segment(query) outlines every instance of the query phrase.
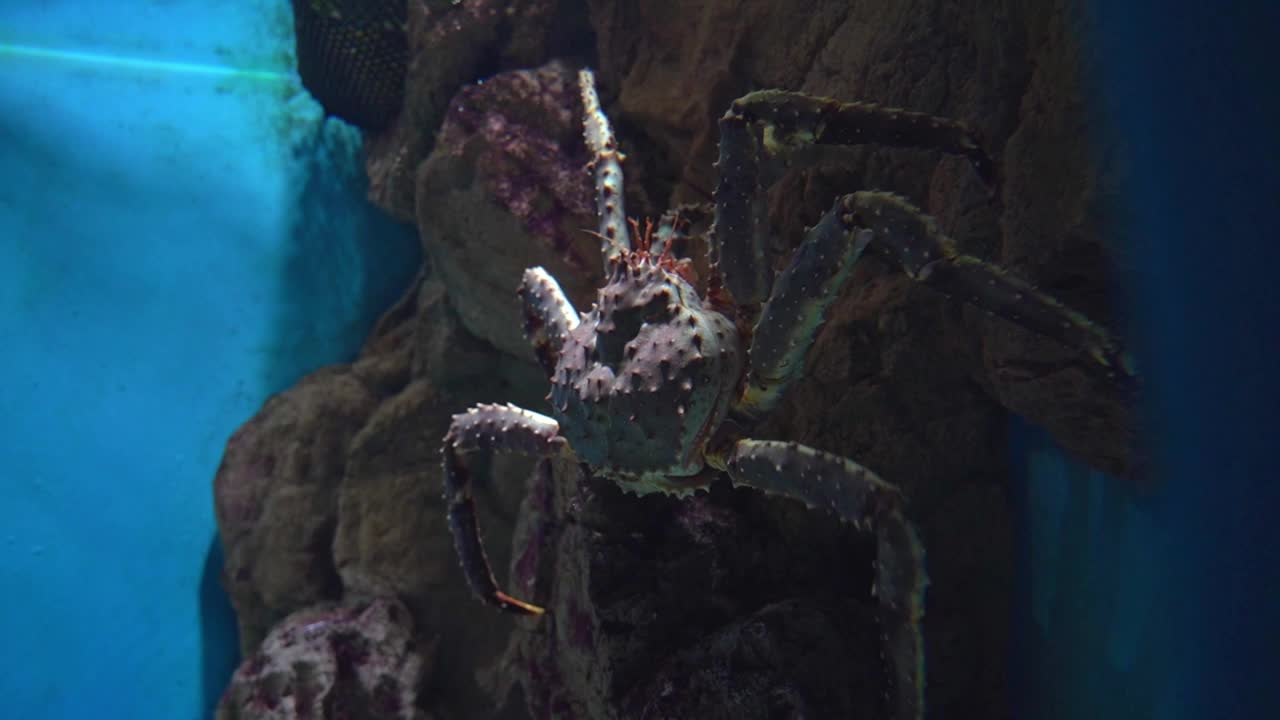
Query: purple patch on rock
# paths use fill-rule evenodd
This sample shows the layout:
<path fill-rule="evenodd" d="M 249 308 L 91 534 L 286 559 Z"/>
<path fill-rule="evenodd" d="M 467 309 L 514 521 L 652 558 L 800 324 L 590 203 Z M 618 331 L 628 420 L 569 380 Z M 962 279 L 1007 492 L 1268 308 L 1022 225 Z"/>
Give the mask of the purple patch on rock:
<path fill-rule="evenodd" d="M 592 185 L 584 169 L 587 159 L 580 133 L 578 99 L 572 73 L 555 63 L 543 69 L 504 73 L 483 83 L 462 88 L 451 104 L 442 131 L 442 146 L 451 144 L 460 151 L 463 145 L 455 140 L 476 135 L 483 139 L 484 150 L 477 162 L 486 186 L 493 197 L 521 222 L 526 231 L 542 240 L 576 268 L 592 267 L 576 248 L 564 225 L 569 218 L 594 216 Z"/>
<path fill-rule="evenodd" d="M 542 547 L 546 540 L 553 521 L 552 513 L 554 512 L 550 487 L 551 480 L 549 467 L 541 464 L 534 470 L 532 481 L 526 501 L 526 505 L 532 519 L 529 523 L 523 546 L 513 568 L 513 580 L 527 592 L 532 590 L 536 582 Z"/>
<path fill-rule="evenodd" d="M 381 718 L 408 720 L 417 719 L 416 700 L 422 678 L 423 658 L 416 652 L 410 615 L 393 599 L 377 599 L 340 607 L 325 607 L 300 611 L 285 618 L 267 636 L 258 652 L 241 664 L 220 703 L 219 717 L 254 717 L 263 720 L 296 720 L 349 717 L 350 703 L 366 697 Z"/>

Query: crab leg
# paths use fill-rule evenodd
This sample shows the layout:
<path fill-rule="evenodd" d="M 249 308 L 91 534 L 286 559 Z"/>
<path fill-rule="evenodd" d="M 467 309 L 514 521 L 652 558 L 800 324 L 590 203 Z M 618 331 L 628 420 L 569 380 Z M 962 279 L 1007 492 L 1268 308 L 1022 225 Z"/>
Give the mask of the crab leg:
<path fill-rule="evenodd" d="M 968 158 L 984 181 L 990 185 L 995 181 L 994 164 L 981 147 L 974 133 L 963 123 L 950 119 L 862 102 L 845 103 L 829 98 L 817 97 L 798 92 L 766 90 L 749 93 L 734 102 L 725 117 L 739 117 L 746 121 L 764 123 L 764 148 L 771 153 L 815 144 L 836 145 L 872 144 L 887 147 L 933 149 Z"/>
<path fill-rule="evenodd" d="M 867 230 L 855 233 L 850 225 L 851 218 L 839 201 L 809 231 L 787 267 L 779 277 L 756 325 L 749 354 L 751 368 L 745 388 L 735 410 L 750 417 L 759 418 L 774 409 L 788 386 L 800 376 L 806 355 L 830 305 L 838 295 L 857 260 L 870 241 L 872 233 Z"/>
<path fill-rule="evenodd" d="M 934 149 L 967 157 L 985 182 L 992 184 L 995 178 L 994 164 L 982 149 L 973 133 L 963 124 L 954 120 L 865 103 L 842 103 L 835 100 L 793 92 L 770 90 L 749 93 L 735 101 L 719 122 L 720 148 L 718 164 L 720 179 L 715 192 L 715 221 L 710 258 L 719 270 L 727 288 L 739 304 L 751 308 L 766 300 L 770 286 L 770 271 L 765 257 L 768 235 L 764 183 L 761 177 L 760 150 L 775 155 L 785 150 L 818 144 L 833 145 L 875 144 L 880 146 Z M 762 134 L 753 129 L 756 124 L 763 126 Z"/>
<path fill-rule="evenodd" d="M 831 510 L 843 521 L 875 533 L 877 544 L 876 572 L 873 591 L 879 602 L 884 652 L 893 689 L 890 699 L 896 720 L 916 720 L 923 717 L 924 653 L 921 625 L 926 578 L 923 547 L 912 524 L 902 514 L 903 499 L 899 490 L 860 465 L 842 457 L 792 443 L 744 439 L 736 442 L 729 453 L 726 466 L 734 484 L 800 501 L 811 509 Z"/>
<path fill-rule="evenodd" d="M 598 233 L 601 239 L 606 275 L 623 250 L 630 249 L 630 241 L 626 231 L 627 226 L 623 193 L 623 174 L 621 165 L 624 155 L 618 151 L 616 140 L 608 120 L 601 107 L 595 86 L 594 73 L 585 69 L 579 72 L 579 83 L 584 111 L 584 136 L 592 157 L 587 168 L 594 172 L 596 188 L 599 225 Z"/>
<path fill-rule="evenodd" d="M 470 486 L 471 476 L 466 456 L 473 452 L 512 452 L 545 457 L 567 451 L 567 442 L 560 436 L 558 423 L 553 419 L 510 405 L 480 404 L 461 414 L 454 415 L 443 445 L 444 499 L 448 507 L 448 520 L 464 574 L 470 587 L 482 600 L 505 611 L 528 615 L 539 615 L 545 612 L 543 608 L 515 598 L 499 590 L 481 540 Z"/>
<path fill-rule="evenodd" d="M 760 179 L 759 156 L 756 135 L 747 118 L 731 109 L 719 121 L 720 140 L 718 161 L 719 179 L 714 195 L 715 208 L 711 242 L 709 246 L 711 263 L 718 269 L 726 288 L 737 303 L 749 311 L 767 298 L 771 282 L 770 268 L 765 255 L 768 236 L 765 194 Z"/>
<path fill-rule="evenodd" d="M 525 335 L 533 347 L 537 359 L 549 376 L 553 374 L 564 343 L 570 333 L 580 322 L 579 315 L 556 280 L 542 266 L 525 270 L 518 293 L 522 301 Z"/>
<path fill-rule="evenodd" d="M 974 257 L 959 253 L 953 241 L 942 233 L 931 218 L 900 197 L 881 192 L 858 192 L 842 200 L 858 226 L 869 228 L 874 235 L 870 249 L 901 267 L 913 279 L 1072 348 L 1083 350 L 1113 379 L 1130 379 L 1135 374 L 1127 355 L 1105 329 L 1001 268 Z"/>

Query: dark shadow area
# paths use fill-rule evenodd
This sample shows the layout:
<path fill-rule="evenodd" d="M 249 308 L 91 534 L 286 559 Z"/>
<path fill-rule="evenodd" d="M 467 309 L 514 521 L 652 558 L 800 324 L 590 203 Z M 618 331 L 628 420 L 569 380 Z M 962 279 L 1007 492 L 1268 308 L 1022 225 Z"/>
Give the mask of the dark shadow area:
<path fill-rule="evenodd" d="M 1280 378 L 1276 372 L 1280 301 L 1274 276 L 1280 261 L 1275 222 L 1280 205 L 1280 85 L 1276 81 L 1274 50 L 1280 38 L 1280 4 L 1259 0 L 1218 3 L 1133 1 L 1088 3 L 1090 38 L 1100 60 L 1092 78 L 1100 90 L 1108 132 L 1115 132 L 1130 171 L 1123 182 L 1125 285 L 1133 290 L 1133 347 L 1144 381 L 1144 412 L 1152 448 L 1151 475 L 1158 494 L 1143 501 L 1166 540 L 1145 547 L 1145 556 L 1168 567 L 1143 614 L 1158 629 L 1139 652 L 1160 662 L 1152 693 L 1138 706 L 1105 701 L 1110 688 L 1087 669 L 1050 667 L 1060 686 L 1094 697 L 1095 719 L 1157 717 L 1163 720 L 1280 716 L 1280 696 L 1274 680 L 1275 639 L 1280 636 L 1280 527 L 1273 521 L 1280 490 L 1275 481 L 1276 428 L 1280 427 Z M 1100 578 L 1076 556 L 1065 558 L 1080 576 L 1073 590 L 1087 606 L 1092 583 L 1134 583 L 1123 572 Z M 1031 645 L 1025 650 L 1039 663 L 1067 659 Z M 1091 637 L 1099 628 L 1081 628 L 1080 645 L 1097 647 L 1106 637 Z"/>
<path fill-rule="evenodd" d="M 215 536 L 211 539 L 205 558 L 199 589 L 201 648 L 201 705 L 198 718 L 212 718 L 219 699 L 240 660 L 236 616 L 220 580 L 223 564 L 223 553 L 219 539 Z"/>
<path fill-rule="evenodd" d="M 280 280 L 274 338 L 264 370 L 266 386 L 273 393 L 287 388 L 308 372 L 324 365 L 352 360 L 379 316 L 401 295 L 420 267 L 421 253 L 415 228 L 397 222 L 366 200 L 367 177 L 362 166 L 358 135 L 339 131 L 337 119 L 315 126 L 315 130 L 293 148 L 295 172 L 291 190 L 295 193 L 284 270 Z"/>

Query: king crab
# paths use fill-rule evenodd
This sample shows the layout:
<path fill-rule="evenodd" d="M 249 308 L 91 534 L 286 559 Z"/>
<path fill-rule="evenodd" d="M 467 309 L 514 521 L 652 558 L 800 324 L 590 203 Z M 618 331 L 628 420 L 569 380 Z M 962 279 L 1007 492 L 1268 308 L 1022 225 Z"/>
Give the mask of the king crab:
<path fill-rule="evenodd" d="M 780 91 L 755 91 L 735 101 L 720 120 L 719 179 L 709 240 L 713 272 L 705 296 L 695 289 L 688 264 L 671 256 L 672 241 L 687 230 L 676 210 L 663 215 L 656 229 L 629 236 L 623 202 L 621 154 L 597 96 L 591 71 L 580 72 L 586 142 L 592 154 L 606 281 L 589 313 L 578 313 L 553 277 L 541 268 L 526 269 L 520 287 L 526 333 L 551 381 L 551 417 L 510 405 L 480 404 L 453 418 L 443 444 L 444 486 L 450 526 L 466 579 L 479 598 L 507 612 L 539 616 L 545 609 L 500 591 L 482 546 L 470 486 L 469 453 L 517 452 L 532 456 L 574 458 L 633 493 L 689 495 L 725 473 L 733 484 L 796 500 L 874 534 L 877 550 L 874 587 L 892 691 L 893 716 L 902 719 L 923 717 L 924 657 L 921 623 L 926 582 L 923 548 L 897 488 L 852 460 L 795 443 L 752 439 L 749 431 L 775 408 L 789 385 L 801 375 L 804 358 L 829 308 L 864 250 L 881 255 L 916 280 L 1084 352 L 1100 370 L 1117 379 L 1133 378 L 1120 348 L 1105 330 L 996 266 L 960 253 L 930 218 L 898 196 L 882 192 L 859 192 L 841 197 L 807 234 L 787 267 L 774 282 L 764 250 L 768 241 L 761 156 L 810 145 L 872 144 L 936 149 L 966 157 L 989 184 L 994 166 L 969 131 L 958 122 L 923 114 Z"/>

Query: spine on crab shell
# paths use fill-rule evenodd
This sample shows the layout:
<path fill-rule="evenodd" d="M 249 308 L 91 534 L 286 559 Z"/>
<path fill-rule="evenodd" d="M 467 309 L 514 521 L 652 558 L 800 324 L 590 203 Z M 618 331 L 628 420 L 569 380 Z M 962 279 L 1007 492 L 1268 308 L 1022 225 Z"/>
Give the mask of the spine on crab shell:
<path fill-rule="evenodd" d="M 583 68 L 578 74 L 584 114 L 584 136 L 592 158 L 587 168 L 594 173 L 596 190 L 599 227 L 606 272 L 624 251 L 630 248 L 625 211 L 622 163 L 624 156 L 619 150 L 607 117 L 601 108 L 592 71 Z"/>
<path fill-rule="evenodd" d="M 850 215 L 873 232 L 872 250 L 904 269 L 910 277 L 935 289 L 1074 349 L 1084 351 L 1110 379 L 1125 383 L 1135 379 L 1135 371 L 1127 354 L 1107 330 L 999 266 L 958 252 L 954 242 L 940 231 L 934 220 L 902 198 L 887 192 L 856 192 L 845 200 Z"/>

